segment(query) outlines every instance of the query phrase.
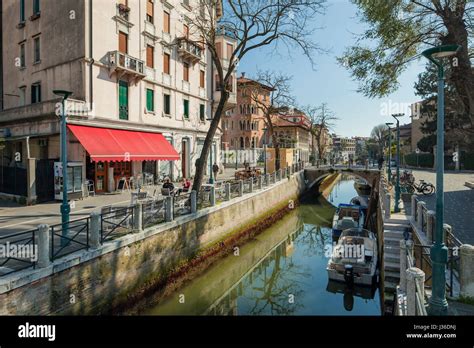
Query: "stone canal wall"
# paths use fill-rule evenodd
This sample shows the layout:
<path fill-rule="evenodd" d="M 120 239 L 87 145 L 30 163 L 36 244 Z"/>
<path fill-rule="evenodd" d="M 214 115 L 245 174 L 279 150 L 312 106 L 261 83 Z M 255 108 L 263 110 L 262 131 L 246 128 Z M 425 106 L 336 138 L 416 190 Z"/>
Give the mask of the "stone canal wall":
<path fill-rule="evenodd" d="M 56 261 L 49 267 L 21 272 L 0 283 L 0 315 L 102 314 L 110 312 L 112 308 L 119 308 L 149 291 L 165 285 L 173 278 L 176 273 L 191 269 L 198 259 L 210 259 L 208 263 L 203 263 L 204 267 L 209 266 L 222 249 L 228 249 L 239 243 L 239 236 L 245 233 L 251 237 L 251 231 L 265 227 L 263 222 L 271 223 L 273 218 L 283 211 L 305 191 L 304 173 L 300 172 L 263 190 L 199 211 L 194 214 L 178 218 L 174 221 L 131 234 L 102 245 L 97 249 L 91 249 L 75 253 Z"/>

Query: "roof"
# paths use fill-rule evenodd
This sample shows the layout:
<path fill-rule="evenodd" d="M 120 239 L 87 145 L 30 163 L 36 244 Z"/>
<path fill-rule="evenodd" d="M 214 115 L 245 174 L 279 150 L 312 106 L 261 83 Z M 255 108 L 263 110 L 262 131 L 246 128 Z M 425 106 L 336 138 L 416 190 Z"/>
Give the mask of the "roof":
<path fill-rule="evenodd" d="M 238 86 L 239 84 L 242 85 L 251 84 L 260 86 L 262 88 L 270 91 L 274 91 L 275 89 L 258 81 L 241 76 L 237 80 Z"/>

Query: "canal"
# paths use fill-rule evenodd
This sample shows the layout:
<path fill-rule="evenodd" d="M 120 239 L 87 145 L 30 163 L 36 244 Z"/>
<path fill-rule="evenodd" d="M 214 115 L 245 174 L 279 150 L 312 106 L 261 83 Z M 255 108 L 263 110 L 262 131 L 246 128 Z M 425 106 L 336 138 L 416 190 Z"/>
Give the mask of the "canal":
<path fill-rule="evenodd" d="M 167 298 L 157 301 L 152 298 L 146 299 L 148 304 L 141 314 L 152 315 L 381 315 L 379 289 L 358 287 L 347 289 L 344 284 L 329 282 L 326 270 L 332 240 L 331 227 L 335 206 L 340 203 L 348 203 L 352 197 L 357 195 L 351 177 L 345 176 L 336 184 L 327 198 L 306 196 L 301 200 L 300 205 L 282 219 L 232 254 L 217 262 L 204 273 Z"/>

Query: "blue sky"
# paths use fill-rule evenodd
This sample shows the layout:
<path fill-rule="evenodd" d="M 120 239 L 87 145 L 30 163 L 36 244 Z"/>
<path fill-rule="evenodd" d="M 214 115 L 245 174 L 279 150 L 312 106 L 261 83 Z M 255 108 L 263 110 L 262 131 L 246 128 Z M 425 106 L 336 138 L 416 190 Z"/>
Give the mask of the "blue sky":
<path fill-rule="evenodd" d="M 356 15 L 357 7 L 348 0 L 328 0 L 328 7 L 325 15 L 315 19 L 315 25 L 322 28 L 315 33 L 315 39 L 321 47 L 328 49 L 329 53 L 315 56 L 316 67 L 313 71 L 308 59 L 299 52 L 295 53 L 291 59 L 286 55 L 286 48 L 281 56 L 272 54 L 270 49 L 261 49 L 253 51 L 244 57 L 239 66 L 239 72 L 245 72 L 250 79 L 258 69 L 265 70 L 281 71 L 293 75 L 292 87 L 299 105 L 311 104 L 316 105 L 326 102 L 339 118 L 334 130 L 338 134 L 345 136 L 369 136 L 373 126 L 394 120 L 388 115 L 381 115 L 386 110 L 391 110 L 387 113 L 406 112 L 407 116 L 401 119 L 402 124 L 410 122 L 407 105 L 420 99 L 415 95 L 413 86 L 418 74 L 424 70 L 425 62 L 421 60 L 413 63 L 400 78 L 400 88 L 394 93 L 387 97 L 380 99 L 370 99 L 357 92 L 358 83 L 352 80 L 348 71 L 337 63 L 336 57 L 341 56 L 345 49 L 356 41 L 354 35 L 364 32 L 364 24 L 359 21 Z"/>

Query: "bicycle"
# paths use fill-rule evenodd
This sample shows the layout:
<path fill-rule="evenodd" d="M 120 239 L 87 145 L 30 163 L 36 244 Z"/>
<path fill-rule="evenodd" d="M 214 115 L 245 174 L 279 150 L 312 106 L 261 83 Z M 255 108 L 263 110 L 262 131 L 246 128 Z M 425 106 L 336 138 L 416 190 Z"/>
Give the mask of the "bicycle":
<path fill-rule="evenodd" d="M 434 185 L 430 183 L 426 183 L 424 180 L 420 180 L 420 182 L 418 185 L 415 183 L 409 183 L 405 185 L 407 188 L 408 193 L 412 194 L 416 191 L 417 193 L 421 193 L 424 195 L 430 195 L 434 193 L 435 191 L 435 187 Z"/>

